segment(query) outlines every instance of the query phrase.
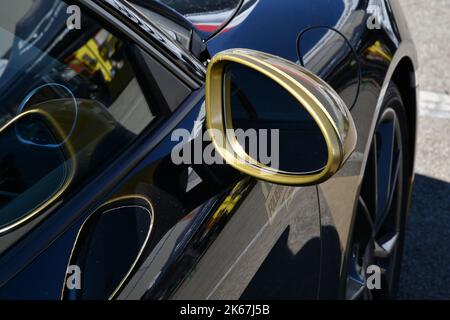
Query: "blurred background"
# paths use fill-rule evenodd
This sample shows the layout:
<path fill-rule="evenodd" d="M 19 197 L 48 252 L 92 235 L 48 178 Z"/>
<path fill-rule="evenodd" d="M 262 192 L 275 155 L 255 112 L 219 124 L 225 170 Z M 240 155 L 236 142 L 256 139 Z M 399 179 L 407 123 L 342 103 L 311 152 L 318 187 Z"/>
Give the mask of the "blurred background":
<path fill-rule="evenodd" d="M 411 210 L 407 227 L 399 295 L 399 299 L 450 299 L 450 293 L 450 0 L 393 0 L 401 3 L 417 48 L 420 66 L 418 83 L 420 87 L 419 128 L 416 161 L 416 177 Z"/>

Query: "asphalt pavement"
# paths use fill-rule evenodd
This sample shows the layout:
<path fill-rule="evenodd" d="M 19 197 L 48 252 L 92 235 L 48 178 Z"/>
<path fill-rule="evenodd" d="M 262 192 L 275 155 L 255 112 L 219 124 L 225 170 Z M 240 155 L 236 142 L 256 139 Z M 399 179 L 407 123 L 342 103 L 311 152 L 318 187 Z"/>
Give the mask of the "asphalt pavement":
<path fill-rule="evenodd" d="M 416 160 L 416 176 L 411 207 L 406 234 L 403 264 L 400 280 L 399 299 L 450 299 L 450 0 L 391 0 L 400 1 L 417 47 L 420 65 L 418 79 L 421 92 L 419 111 L 419 124 Z"/>

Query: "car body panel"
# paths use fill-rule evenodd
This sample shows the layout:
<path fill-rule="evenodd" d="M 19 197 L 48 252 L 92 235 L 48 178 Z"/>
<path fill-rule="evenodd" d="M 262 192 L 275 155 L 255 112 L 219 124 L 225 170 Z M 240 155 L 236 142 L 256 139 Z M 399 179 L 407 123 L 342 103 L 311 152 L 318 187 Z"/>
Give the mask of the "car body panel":
<path fill-rule="evenodd" d="M 162 2 L 180 13 L 194 25 L 201 34 L 203 39 L 206 40 L 225 27 L 233 17 L 236 12 L 242 4 L 243 0 L 227 0 L 223 1 L 205 0 L 188 1 L 178 0 L 163 0 Z"/>

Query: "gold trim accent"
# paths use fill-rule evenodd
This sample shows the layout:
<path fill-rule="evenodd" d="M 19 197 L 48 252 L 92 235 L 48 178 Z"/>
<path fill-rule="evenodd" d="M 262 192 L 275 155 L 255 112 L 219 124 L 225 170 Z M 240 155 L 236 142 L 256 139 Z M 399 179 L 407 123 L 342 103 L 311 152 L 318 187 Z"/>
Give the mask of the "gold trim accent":
<path fill-rule="evenodd" d="M 29 213 L 10 224 L 0 228 L 0 234 L 6 233 L 13 229 L 18 227 L 23 224 L 32 219 L 42 211 L 46 209 L 63 194 L 70 184 L 75 174 L 77 164 L 75 157 L 75 152 L 73 147 L 68 140 L 60 149 L 66 149 L 66 151 L 70 161 L 70 171 L 61 188 L 59 189 L 43 203 L 39 205 Z M 10 120 L 0 128 L 0 135 L 7 129 L 18 121 L 26 116 L 34 114 L 38 114 L 42 115 L 49 120 L 50 124 L 61 137 L 64 137 L 64 132 L 55 119 L 47 112 L 41 109 L 32 109 L 21 113 Z"/>
<path fill-rule="evenodd" d="M 338 94 L 324 81 L 307 70 L 285 59 L 261 52 L 247 49 L 231 49 L 219 53 L 213 57 L 208 66 L 206 80 L 206 125 L 214 145 L 219 154 L 234 168 L 251 176 L 273 183 L 289 185 L 312 185 L 325 181 L 339 170 L 356 147 L 357 133 L 351 114 Z M 228 81 L 224 84 L 224 69 L 228 63 L 237 63 L 248 67 L 263 74 L 283 87 L 308 111 L 319 127 L 327 144 L 328 154 L 327 164 L 320 171 L 306 174 L 281 172 L 260 163 L 250 157 L 239 144 L 233 132 L 231 117 L 231 108 L 229 103 L 223 103 L 223 87 L 229 85 Z"/>
<path fill-rule="evenodd" d="M 75 249 L 81 233 L 86 223 L 92 216 L 98 212 L 103 208 L 116 202 L 132 199 L 138 199 L 143 201 L 147 204 L 149 208 L 147 208 L 141 205 L 127 205 L 130 206 L 138 206 L 144 208 L 149 212 L 150 216 L 150 224 L 148 232 L 143 244 L 136 257 L 136 258 L 126 274 L 122 279 L 116 288 L 113 292 L 109 297 L 108 300 L 112 300 L 122 288 L 125 282 L 135 268 L 138 261 L 141 258 L 143 251 L 147 245 L 150 238 L 151 233 L 153 229 L 155 218 L 155 212 L 154 207 L 149 198 L 143 195 L 138 194 L 126 195 L 117 197 L 109 200 L 105 202 L 100 206 L 91 214 L 84 221 L 79 229 L 76 237 L 67 263 L 66 271 L 71 262 L 73 255 Z M 67 272 L 64 278 L 63 285 L 61 293 L 61 300 L 65 299 L 64 298 L 64 294 L 66 286 L 67 276 Z"/>

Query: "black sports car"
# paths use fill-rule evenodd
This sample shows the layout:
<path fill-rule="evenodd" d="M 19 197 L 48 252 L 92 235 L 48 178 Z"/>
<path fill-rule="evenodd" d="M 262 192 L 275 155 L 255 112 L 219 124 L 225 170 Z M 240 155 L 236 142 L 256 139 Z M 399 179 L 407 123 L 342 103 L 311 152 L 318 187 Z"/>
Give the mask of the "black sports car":
<path fill-rule="evenodd" d="M 1 1 L 0 7 L 0 299 L 374 299 L 395 297 L 400 269 L 404 232 L 413 181 L 416 131 L 416 52 L 399 6 L 395 0 L 64 0 Z"/>

